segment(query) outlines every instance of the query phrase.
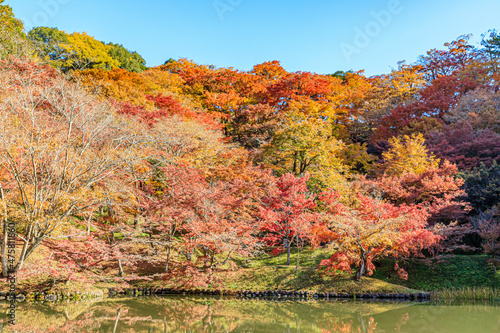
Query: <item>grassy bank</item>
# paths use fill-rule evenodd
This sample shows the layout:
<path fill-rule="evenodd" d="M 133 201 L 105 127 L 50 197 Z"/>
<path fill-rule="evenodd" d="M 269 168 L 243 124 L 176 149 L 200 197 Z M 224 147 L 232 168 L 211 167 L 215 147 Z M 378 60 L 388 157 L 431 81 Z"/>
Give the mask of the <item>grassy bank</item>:
<path fill-rule="evenodd" d="M 488 263 L 488 257 L 480 255 L 469 256 L 467 255 L 444 255 L 433 258 L 425 259 L 412 259 L 399 264 L 408 272 L 408 279 L 406 280 L 399 278 L 394 270 L 394 260 L 383 260 L 377 263 L 377 269 L 372 277 L 382 280 L 411 288 L 432 291 L 457 289 L 466 288 L 485 288 L 500 289 L 500 274 L 495 272 L 494 267 Z"/>
<path fill-rule="evenodd" d="M 266 252 L 253 259 L 235 258 L 235 262 L 240 268 L 233 271 L 227 266 L 214 273 L 215 281 L 211 288 L 239 290 L 305 290 L 323 292 L 364 293 L 409 293 L 419 291 L 434 291 L 435 298 L 478 299 L 498 298 L 498 290 L 500 290 L 500 276 L 487 261 L 487 256 L 442 256 L 430 259 L 414 259 L 399 263 L 409 274 L 408 280 L 400 279 L 394 270 L 394 260 L 383 260 L 376 263 L 377 269 L 372 277 L 365 277 L 360 281 L 354 281 L 351 274 L 339 272 L 335 274 L 325 274 L 317 269 L 321 260 L 329 258 L 332 253 L 326 249 L 304 249 L 300 254 L 299 269 L 296 269 L 297 249 L 292 249 L 291 264 L 286 266 L 286 254 L 272 256 Z M 67 284 L 60 283 L 54 284 L 49 277 L 40 277 L 19 282 L 19 290 L 28 291 L 89 291 L 121 286 L 121 282 L 113 279 L 118 272 L 113 268 L 103 274 L 107 279 L 92 285 L 71 282 Z M 129 286 L 161 288 L 172 288 L 183 287 L 176 278 L 164 280 L 157 277 L 151 280 L 128 280 Z M 161 273 L 161 266 L 148 265 L 147 270 L 138 275 Z M 2 281 L 0 288 L 5 291 L 9 286 Z"/>
<path fill-rule="evenodd" d="M 490 300 L 500 301 L 500 289 L 491 287 L 465 287 L 461 288 L 454 288 L 436 291 L 431 293 L 433 299 L 436 300 L 469 301 L 492 301 Z"/>
<path fill-rule="evenodd" d="M 310 290 L 322 292 L 372 293 L 380 292 L 393 293 L 404 293 L 416 291 L 409 288 L 364 276 L 360 281 L 354 281 L 350 274 L 340 273 L 333 275 L 325 275 L 312 268 L 303 268 L 298 271 L 295 268 L 278 266 L 273 267 L 269 267 L 249 268 L 241 270 L 226 280 L 226 285 L 229 289 L 242 290 L 240 289 L 261 290 L 277 289 L 288 290 Z"/>

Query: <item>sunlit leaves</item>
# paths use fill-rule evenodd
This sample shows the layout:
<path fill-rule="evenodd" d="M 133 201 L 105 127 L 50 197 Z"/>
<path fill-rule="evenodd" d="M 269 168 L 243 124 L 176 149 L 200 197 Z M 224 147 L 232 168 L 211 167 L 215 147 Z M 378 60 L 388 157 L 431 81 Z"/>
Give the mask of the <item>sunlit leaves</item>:
<path fill-rule="evenodd" d="M 425 140 L 422 134 L 414 135 L 408 136 L 405 135 L 403 138 L 392 138 L 388 140 L 392 147 L 389 150 L 383 153 L 384 162 L 383 167 L 386 174 L 399 176 L 406 173 L 410 173 L 421 174 L 428 169 L 439 165 L 439 160 L 429 153 L 425 146 Z"/>

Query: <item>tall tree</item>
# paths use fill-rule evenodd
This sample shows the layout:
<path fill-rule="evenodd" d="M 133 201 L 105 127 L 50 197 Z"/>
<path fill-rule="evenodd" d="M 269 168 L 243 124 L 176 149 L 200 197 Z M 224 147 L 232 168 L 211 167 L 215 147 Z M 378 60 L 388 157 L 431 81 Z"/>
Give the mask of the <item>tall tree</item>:
<path fill-rule="evenodd" d="M 460 176 L 464 181 L 464 188 L 467 193 L 467 197 L 473 208 L 476 214 L 487 211 L 500 203 L 500 165 L 495 162 L 493 162 L 490 166 L 482 165 L 474 170 L 462 172 Z"/>
<path fill-rule="evenodd" d="M 287 252 L 287 265 L 290 265 L 290 250 L 291 246 L 294 242 L 298 243 L 302 240 L 310 237 L 310 231 L 315 217 L 312 211 L 316 206 L 313 199 L 308 191 L 306 183 L 309 177 L 308 175 L 301 177 L 295 177 L 292 173 L 287 173 L 280 177 L 272 194 L 264 198 L 261 213 L 263 224 L 262 230 L 267 233 L 263 240 L 270 245 L 282 245 Z"/>
<path fill-rule="evenodd" d="M 28 32 L 28 36 L 34 43 L 37 47 L 37 52 L 41 58 L 49 62 L 54 67 L 59 68 L 63 66 L 65 59 L 69 57 L 68 51 L 65 47 L 69 42 L 68 35 L 63 31 L 56 29 L 58 28 L 41 27 L 37 27 Z"/>
<path fill-rule="evenodd" d="M 1 125 L 0 145 L 1 193 L 4 209 L 3 215 L 4 233 L 2 239 L 2 269 L 5 276 L 7 267 L 6 246 L 7 223 L 16 222 L 20 240 L 23 244 L 15 269 L 19 269 L 36 248 L 62 225 L 69 222 L 72 215 L 117 197 L 126 186 L 113 187 L 121 180 L 127 180 L 125 169 L 128 151 L 132 146 L 126 131 L 120 130 L 120 122 L 107 105 L 98 101 L 96 97 L 88 94 L 78 85 L 69 83 L 52 69 L 32 63 L 4 63 L 0 69 L 0 78 L 2 82 Z M 122 178 L 114 178 L 119 170 L 123 172 Z"/>
<path fill-rule="evenodd" d="M 452 108 L 443 118 L 447 124 L 458 124 L 466 122 L 475 130 L 482 129 L 489 129 L 500 134 L 500 93 L 496 88 L 485 86 L 481 86 L 469 92 L 458 100 L 457 105 Z"/>
<path fill-rule="evenodd" d="M 38 46 L 38 52 L 42 58 L 47 58 L 54 67 L 59 68 L 64 72 L 72 70 L 81 70 L 93 68 L 101 68 L 110 69 L 119 68 L 121 64 L 120 60 L 118 47 L 113 44 L 107 45 L 86 34 L 85 32 L 81 33 L 76 32 L 68 34 L 55 28 L 39 27 L 32 29 L 28 34 L 29 38 L 35 42 Z"/>
<path fill-rule="evenodd" d="M 448 224 L 457 220 L 463 222 L 468 211 L 468 203 L 464 200 L 465 194 L 462 188 L 463 183 L 462 179 L 457 178 L 457 167 L 446 160 L 441 166 L 430 166 L 421 173 L 413 172 L 409 172 L 398 175 L 385 174 L 378 178 L 371 180 L 364 180 L 361 186 L 363 192 L 372 195 L 379 195 L 385 200 L 397 206 L 404 205 L 422 205 L 429 213 L 428 224 L 444 223 Z"/>

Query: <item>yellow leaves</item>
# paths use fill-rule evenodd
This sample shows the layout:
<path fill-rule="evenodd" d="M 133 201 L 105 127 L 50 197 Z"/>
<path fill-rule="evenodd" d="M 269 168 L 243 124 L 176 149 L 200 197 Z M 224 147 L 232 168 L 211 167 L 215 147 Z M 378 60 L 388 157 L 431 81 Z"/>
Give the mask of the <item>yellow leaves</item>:
<path fill-rule="evenodd" d="M 354 143 L 348 145 L 343 148 L 341 157 L 344 164 L 350 168 L 351 173 L 359 174 L 363 173 L 367 173 L 371 169 L 372 165 L 378 158 L 368 153 L 366 143 L 362 144 L 358 143 Z"/>
<path fill-rule="evenodd" d="M 347 171 L 339 156 L 345 144 L 332 135 L 333 127 L 331 123 L 318 117 L 309 116 L 301 112 L 293 112 L 288 115 L 281 128 L 276 134 L 272 142 L 265 147 L 264 156 L 265 161 L 270 165 L 274 165 L 274 168 L 281 174 L 289 172 L 299 175 L 309 172 L 312 177 L 311 181 L 320 188 L 330 187 L 341 190 L 344 186 L 345 180 L 342 174 Z"/>
<path fill-rule="evenodd" d="M 288 107 L 288 111 L 292 116 L 300 114 L 306 117 L 313 117 L 318 118 L 329 119 L 330 122 L 336 119 L 336 111 L 331 103 L 325 103 L 313 100 L 308 98 L 309 99 L 295 100 L 290 100 Z"/>
<path fill-rule="evenodd" d="M 68 36 L 69 44 L 61 44 L 60 47 L 66 49 L 73 57 L 67 60 L 69 67 L 75 67 L 79 69 L 84 69 L 90 67 L 114 69 L 115 68 L 119 68 L 120 64 L 117 60 L 112 58 L 108 53 L 111 46 L 106 45 L 85 33 L 86 32 L 80 33 L 76 32 Z"/>
<path fill-rule="evenodd" d="M 426 170 L 432 167 L 438 167 L 440 160 L 435 158 L 433 154 L 428 152 L 425 146 L 425 139 L 421 133 L 415 134 L 415 133 L 410 136 L 406 135 L 401 138 L 392 137 L 388 140 L 392 147 L 388 151 L 383 153 L 384 162 L 383 166 L 386 174 L 391 175 L 399 176 L 406 173 L 422 174 Z"/>
<path fill-rule="evenodd" d="M 410 66 L 400 62 L 398 70 L 393 70 L 387 78 L 386 85 L 390 90 L 390 94 L 392 98 L 396 98 L 400 101 L 417 93 L 426 83 L 424 75 L 420 70 L 420 66 Z"/>

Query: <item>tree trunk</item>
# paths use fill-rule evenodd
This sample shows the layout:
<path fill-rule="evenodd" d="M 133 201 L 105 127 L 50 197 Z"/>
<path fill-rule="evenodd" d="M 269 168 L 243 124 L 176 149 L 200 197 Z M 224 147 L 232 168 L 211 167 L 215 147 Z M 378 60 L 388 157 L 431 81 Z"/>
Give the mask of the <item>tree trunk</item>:
<path fill-rule="evenodd" d="M 207 267 L 212 268 L 214 265 L 215 257 L 215 253 L 213 252 L 212 252 L 209 259 L 209 266 Z"/>
<path fill-rule="evenodd" d="M 119 272 L 119 276 L 122 277 L 123 277 L 124 273 L 121 261 L 121 259 L 118 259 Z"/>
<path fill-rule="evenodd" d="M 356 273 L 355 280 L 358 281 L 359 281 L 364 274 L 365 273 L 366 265 L 366 258 L 362 258 L 362 261 L 360 266 L 357 272 Z"/>
<path fill-rule="evenodd" d="M 116 333 L 117 331 L 118 322 L 119 322 L 121 314 L 121 309 L 120 307 L 117 311 L 117 317 L 114 324 L 113 333 Z"/>

